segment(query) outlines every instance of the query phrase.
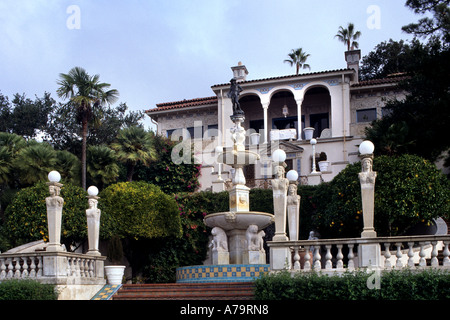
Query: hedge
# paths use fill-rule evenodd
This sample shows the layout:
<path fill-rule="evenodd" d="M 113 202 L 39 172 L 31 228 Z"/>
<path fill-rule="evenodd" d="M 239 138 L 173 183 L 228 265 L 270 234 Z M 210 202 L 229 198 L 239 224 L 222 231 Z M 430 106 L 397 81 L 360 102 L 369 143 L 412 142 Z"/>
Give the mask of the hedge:
<path fill-rule="evenodd" d="M 161 237 L 174 236 L 181 237 L 181 225 L 176 202 L 172 197 L 162 192 L 159 187 L 142 181 L 135 181 L 131 182 L 122 182 L 111 185 L 99 193 L 100 198 L 98 206 L 101 210 L 101 237 L 106 240 L 115 235 L 121 238 L 140 239 L 149 239 Z"/>
<path fill-rule="evenodd" d="M 55 286 L 51 284 L 42 284 L 34 280 L 24 280 L 10 279 L 12 280 L 7 280 L 0 283 L 0 300 L 57 300 L 58 295 L 55 289 Z"/>
<path fill-rule="evenodd" d="M 376 274 L 362 271 L 348 272 L 341 275 L 329 275 L 312 272 L 308 273 L 297 273 L 293 275 L 286 271 L 262 276 L 255 281 L 255 300 L 262 300 L 435 300 L 450 299 L 450 272 L 435 270 L 418 271 L 409 269 L 401 270 L 384 271 L 380 273 L 379 284 L 379 289 L 374 286 Z M 368 281 L 372 286 L 368 286 Z"/>
<path fill-rule="evenodd" d="M 17 246 L 25 243 L 43 239 L 47 242 L 48 236 L 47 215 L 45 198 L 50 196 L 48 187 L 45 182 L 38 182 L 34 186 L 22 189 L 17 193 L 10 205 L 6 208 L 2 230 L 4 234 L 13 246 Z M 71 244 L 84 240 L 87 236 L 87 227 L 85 211 L 88 205 L 86 197 L 87 193 L 81 188 L 68 183 L 64 183 L 60 194 L 64 199 L 64 203 L 62 219 L 62 225 L 61 240 L 69 251 Z"/>

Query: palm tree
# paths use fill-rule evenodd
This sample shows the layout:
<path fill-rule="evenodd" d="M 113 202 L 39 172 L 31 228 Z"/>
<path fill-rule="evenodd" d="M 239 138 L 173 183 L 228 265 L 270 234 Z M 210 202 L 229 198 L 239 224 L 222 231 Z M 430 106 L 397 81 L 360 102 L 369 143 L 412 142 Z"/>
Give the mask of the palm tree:
<path fill-rule="evenodd" d="M 65 150 L 56 151 L 56 157 L 55 170 L 60 171 L 61 175 L 64 180 L 72 183 L 79 186 L 80 184 L 80 175 L 81 163 L 78 157 L 70 152 Z"/>
<path fill-rule="evenodd" d="M 110 145 L 116 152 L 118 159 L 126 165 L 127 169 L 127 181 L 131 181 L 134 173 L 134 169 L 138 162 L 142 162 L 144 165 L 148 165 L 157 158 L 156 151 L 154 147 L 152 138 L 150 134 L 140 127 L 133 126 L 120 130 L 116 138 L 116 141 Z"/>
<path fill-rule="evenodd" d="M 0 185 L 9 182 L 10 178 L 10 174 L 12 165 L 12 156 L 11 154 L 5 146 L 0 146 Z"/>
<path fill-rule="evenodd" d="M 45 181 L 50 171 L 54 170 L 56 162 L 56 153 L 52 147 L 48 144 L 35 142 L 31 142 L 27 147 L 21 149 L 18 154 L 14 167 L 19 173 L 19 181 L 21 185 L 31 185 L 39 181 Z"/>
<path fill-rule="evenodd" d="M 58 96 L 64 99 L 70 99 L 69 103 L 76 108 L 77 114 L 77 119 L 82 125 L 82 132 L 81 171 L 81 180 L 82 188 L 86 190 L 86 145 L 88 129 L 88 122 L 93 118 L 93 114 L 96 108 L 102 103 L 106 103 L 111 104 L 118 100 L 119 91 L 112 89 L 108 90 L 111 84 L 99 82 L 99 75 L 90 76 L 82 67 L 74 67 L 66 74 L 60 73 L 60 79 L 56 82 L 60 86 L 57 90 Z"/>
<path fill-rule="evenodd" d="M 105 145 L 96 145 L 94 146 L 89 146 L 87 152 L 87 172 L 90 178 L 97 186 L 100 190 L 103 189 L 104 185 L 115 181 L 119 176 L 119 166 L 117 163 L 117 158 L 116 153 L 112 149 Z"/>
<path fill-rule="evenodd" d="M 289 63 L 291 67 L 295 65 L 296 67 L 296 73 L 298 76 L 300 68 L 306 69 L 307 67 L 310 71 L 310 65 L 305 63 L 310 54 L 305 53 L 302 48 L 297 48 L 299 49 L 292 49 L 290 53 L 288 55 L 290 59 L 288 59 L 284 60 L 285 63 Z"/>
<path fill-rule="evenodd" d="M 14 184 L 15 176 L 17 174 L 13 169 L 17 157 L 21 149 L 25 148 L 27 144 L 26 140 L 22 136 L 12 133 L 0 132 L 0 184 L 6 184 L 10 183 L 12 185 Z"/>
<path fill-rule="evenodd" d="M 355 32 L 354 24 L 352 23 L 348 23 L 348 25 L 346 29 L 344 29 L 341 25 L 339 28 L 338 32 L 335 36 L 335 38 L 337 37 L 339 41 L 340 41 L 347 45 L 347 50 L 353 50 L 359 48 L 359 43 L 355 40 L 358 40 L 361 35 L 361 34 L 360 30 Z"/>

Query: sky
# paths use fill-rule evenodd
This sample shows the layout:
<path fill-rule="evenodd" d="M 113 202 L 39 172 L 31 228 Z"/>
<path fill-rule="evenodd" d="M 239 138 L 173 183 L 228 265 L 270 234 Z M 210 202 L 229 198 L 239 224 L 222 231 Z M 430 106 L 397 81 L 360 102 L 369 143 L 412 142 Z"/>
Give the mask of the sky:
<path fill-rule="evenodd" d="M 296 69 L 283 62 L 291 50 L 300 47 L 310 55 L 307 62 L 312 68 L 303 72 L 313 72 L 346 68 L 344 57 L 345 46 L 334 37 L 340 27 L 352 22 L 362 34 L 358 43 L 364 57 L 381 42 L 390 40 L 409 40 L 413 37 L 402 32 L 400 28 L 421 18 L 404 5 L 406 0 L 169 0 L 0 0 L 0 92 L 11 100 L 15 93 L 26 94 L 28 98 L 41 97 L 48 91 L 56 101 L 62 101 L 56 94 L 59 73 L 66 73 L 75 66 L 83 67 L 90 75 L 99 74 L 101 82 L 108 83 L 121 94 L 117 103 L 125 102 L 131 110 L 147 110 L 155 107 L 158 103 L 213 96 L 211 86 L 229 82 L 232 76 L 231 67 L 242 61 L 249 71 L 248 80 L 294 74 Z M 147 115 L 144 123 L 147 128 L 155 128 Z"/>

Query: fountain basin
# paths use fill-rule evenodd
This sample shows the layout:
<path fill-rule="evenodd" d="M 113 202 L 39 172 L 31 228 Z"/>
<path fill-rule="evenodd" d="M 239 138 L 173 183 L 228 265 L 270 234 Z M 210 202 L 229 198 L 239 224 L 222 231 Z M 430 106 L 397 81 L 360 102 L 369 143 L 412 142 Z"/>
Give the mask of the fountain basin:
<path fill-rule="evenodd" d="M 231 150 L 223 153 L 219 154 L 217 159 L 219 164 L 220 163 L 224 163 L 230 165 L 244 165 L 255 164 L 257 160 L 261 159 L 260 158 L 259 154 L 253 151 L 249 150 Z"/>
<path fill-rule="evenodd" d="M 245 230 L 251 225 L 258 225 L 258 231 L 265 228 L 274 222 L 274 215 L 269 213 L 253 211 L 248 211 L 246 212 L 222 212 L 209 214 L 204 217 L 204 221 L 207 226 L 212 228 L 215 227 L 219 227 L 226 231 L 236 230 Z"/>

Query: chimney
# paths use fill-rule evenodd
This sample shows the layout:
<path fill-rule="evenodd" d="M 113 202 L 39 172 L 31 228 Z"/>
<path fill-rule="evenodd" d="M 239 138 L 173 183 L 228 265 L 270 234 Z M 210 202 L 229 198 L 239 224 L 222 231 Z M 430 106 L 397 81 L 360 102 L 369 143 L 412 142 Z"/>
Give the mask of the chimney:
<path fill-rule="evenodd" d="M 359 50 L 354 50 L 346 51 L 345 54 L 345 59 L 347 63 L 347 68 L 352 69 L 354 69 L 356 73 L 355 75 L 354 82 L 359 82 L 359 61 L 361 57 L 361 50 L 357 49 Z"/>
<path fill-rule="evenodd" d="M 238 66 L 231 67 L 233 74 L 234 80 L 235 78 L 237 82 L 241 82 L 246 80 L 246 76 L 248 75 L 248 71 L 246 67 L 239 60 L 238 65 Z"/>

